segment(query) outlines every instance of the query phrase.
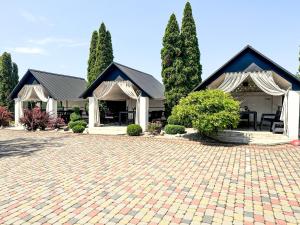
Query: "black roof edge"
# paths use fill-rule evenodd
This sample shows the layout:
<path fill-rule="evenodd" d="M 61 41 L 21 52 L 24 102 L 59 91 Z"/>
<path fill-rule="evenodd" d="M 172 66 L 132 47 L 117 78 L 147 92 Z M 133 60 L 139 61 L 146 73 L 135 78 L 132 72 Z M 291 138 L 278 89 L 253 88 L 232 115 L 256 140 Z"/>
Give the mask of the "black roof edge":
<path fill-rule="evenodd" d="M 79 98 L 86 98 L 87 93 L 89 92 L 91 88 L 93 88 L 96 84 L 96 83 L 104 73 L 106 73 L 109 68 L 115 63 L 113 61 L 95 80 L 95 81 L 92 82 L 86 89 L 83 93 L 79 95 Z"/>
<path fill-rule="evenodd" d="M 268 57 L 248 44 L 245 47 L 232 57 L 224 64 L 218 69 L 208 77 L 202 82 L 196 86 L 193 90 L 194 91 L 195 91 L 203 86 L 221 70 L 225 67 L 240 55 L 245 51 L 248 49 L 252 50 L 254 52 L 274 65 L 278 68 L 285 72 L 287 74 L 293 79 L 300 83 L 300 79 L 295 76 L 290 72 L 283 67 L 278 64 Z"/>
<path fill-rule="evenodd" d="M 64 74 L 61 74 L 50 72 L 40 70 L 28 68 L 30 69 L 27 70 L 32 71 L 44 73 L 50 74 L 58 76 L 70 77 L 71 78 L 84 80 L 86 79 L 77 76 L 73 76 Z"/>
<path fill-rule="evenodd" d="M 93 86 L 95 86 L 99 79 L 101 79 L 101 78 L 108 70 L 109 69 L 110 69 L 112 65 L 116 66 L 118 69 L 122 71 L 133 84 L 145 92 L 148 96 L 152 98 L 153 97 L 146 92 L 138 85 L 131 79 L 128 76 L 123 70 L 118 67 L 118 65 L 126 67 L 130 69 L 135 70 L 139 72 L 144 73 L 144 72 L 137 70 L 127 66 L 125 66 L 119 63 L 117 63 L 113 61 L 98 77 L 91 85 L 87 87 L 87 89 L 78 97 L 81 98 L 86 98 L 86 96 L 90 90 L 92 88 L 96 88 Z M 145 73 L 145 74 L 149 75 L 153 77 L 152 75 Z"/>

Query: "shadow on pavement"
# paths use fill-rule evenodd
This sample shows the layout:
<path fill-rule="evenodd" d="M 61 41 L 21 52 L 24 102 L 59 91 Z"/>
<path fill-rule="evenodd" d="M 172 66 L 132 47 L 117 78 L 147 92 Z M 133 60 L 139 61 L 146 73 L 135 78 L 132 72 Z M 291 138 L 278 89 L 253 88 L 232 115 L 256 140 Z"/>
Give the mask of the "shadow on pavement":
<path fill-rule="evenodd" d="M 62 138 L 53 137 L 51 138 L 37 138 L 39 139 L 31 138 L 17 138 L 6 140 L 1 140 L 0 143 L 0 158 L 12 156 L 27 156 L 35 152 L 43 150 L 51 146 L 51 148 L 56 147 L 62 147 L 63 146 L 62 142 Z"/>

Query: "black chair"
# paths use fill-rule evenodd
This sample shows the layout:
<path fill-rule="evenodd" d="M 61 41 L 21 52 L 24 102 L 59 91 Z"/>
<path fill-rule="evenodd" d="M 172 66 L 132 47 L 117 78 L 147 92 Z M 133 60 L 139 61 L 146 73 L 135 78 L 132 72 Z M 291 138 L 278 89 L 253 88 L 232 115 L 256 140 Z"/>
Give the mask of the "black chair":
<path fill-rule="evenodd" d="M 250 114 L 244 113 L 245 112 L 249 111 L 249 108 L 246 106 L 244 106 L 244 107 L 240 109 L 240 123 L 244 121 L 246 121 L 248 125 L 248 130 L 250 127 Z"/>
<path fill-rule="evenodd" d="M 275 114 L 271 114 L 267 113 L 262 114 L 261 118 L 260 127 L 260 131 L 261 129 L 264 124 L 264 122 L 268 122 L 270 126 L 270 131 L 272 131 L 273 123 L 276 122 L 280 122 L 281 111 L 281 107 L 278 107 L 278 109 Z"/>

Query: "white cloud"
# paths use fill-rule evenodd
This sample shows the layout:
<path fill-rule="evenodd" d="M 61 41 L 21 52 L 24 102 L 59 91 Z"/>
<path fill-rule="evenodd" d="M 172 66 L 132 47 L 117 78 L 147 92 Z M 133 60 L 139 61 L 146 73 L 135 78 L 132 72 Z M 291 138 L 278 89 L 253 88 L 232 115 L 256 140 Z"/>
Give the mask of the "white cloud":
<path fill-rule="evenodd" d="M 32 39 L 28 41 L 30 43 L 40 45 L 56 44 L 60 47 L 74 47 L 87 46 L 88 44 L 87 42 L 79 41 L 74 40 L 69 38 L 62 38 L 50 37 L 46 37 L 48 38 L 38 39 Z"/>
<path fill-rule="evenodd" d="M 31 23 L 40 23 L 45 24 L 51 26 L 55 25 L 54 24 L 49 22 L 47 18 L 43 16 L 35 15 L 28 11 L 23 9 L 20 10 L 20 15 L 27 21 Z"/>
<path fill-rule="evenodd" d="M 25 54 L 41 55 L 44 55 L 46 53 L 44 49 L 40 48 L 32 47 L 14 47 L 16 48 L 12 48 L 11 50 L 16 53 Z"/>

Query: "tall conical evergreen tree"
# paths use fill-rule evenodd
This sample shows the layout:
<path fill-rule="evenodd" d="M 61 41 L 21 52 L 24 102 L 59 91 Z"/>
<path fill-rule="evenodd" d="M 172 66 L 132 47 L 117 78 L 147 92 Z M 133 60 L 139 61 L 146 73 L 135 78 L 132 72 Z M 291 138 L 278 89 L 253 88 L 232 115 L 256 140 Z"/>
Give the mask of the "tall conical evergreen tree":
<path fill-rule="evenodd" d="M 187 2 L 185 6 L 184 13 L 182 21 L 181 33 L 183 42 L 183 47 L 182 52 L 183 50 L 184 68 L 184 72 L 187 77 L 188 81 L 188 85 L 189 91 L 192 91 L 201 81 L 202 67 L 200 63 L 200 52 L 199 48 L 197 35 L 195 22 L 192 13 L 191 3 Z"/>
<path fill-rule="evenodd" d="M 187 80 L 183 73 L 183 68 L 182 51 L 181 53 L 182 45 L 182 41 L 179 26 L 175 14 L 172 14 L 167 25 L 163 39 L 163 47 L 161 51 L 162 67 L 162 78 L 165 88 L 165 95 L 166 99 L 165 108 L 166 116 L 169 116 L 173 107 L 177 104 L 182 97 L 186 96 L 187 92 L 186 84 Z"/>
<path fill-rule="evenodd" d="M 110 32 L 107 29 L 106 38 L 107 54 L 105 59 L 106 63 L 107 66 L 106 67 L 110 64 L 112 63 L 114 58 L 113 54 L 113 50 L 111 36 Z"/>
<path fill-rule="evenodd" d="M 98 40 L 98 32 L 96 31 L 94 31 L 92 35 L 90 46 L 89 58 L 88 60 L 87 77 L 88 83 L 91 84 L 96 78 L 95 72 L 94 69 L 95 64 L 96 60 L 96 56 Z"/>
<path fill-rule="evenodd" d="M 6 52 L 5 51 L 1 57 L 0 64 L 0 105 L 3 106 L 10 106 L 9 103 L 8 97 L 10 93 L 11 89 L 11 82 L 12 68 L 12 64 L 11 55 L 8 53 Z"/>
<path fill-rule="evenodd" d="M 11 91 L 15 88 L 19 81 L 18 68 L 17 64 L 13 62 L 12 67 L 11 83 Z"/>
<path fill-rule="evenodd" d="M 96 76 L 95 80 L 105 69 L 106 69 L 113 60 L 113 54 L 111 41 L 111 37 L 109 32 L 107 32 L 106 28 L 104 23 L 102 23 L 99 30 L 98 39 L 97 50 L 96 55 L 96 59 L 94 69 L 94 73 Z"/>

